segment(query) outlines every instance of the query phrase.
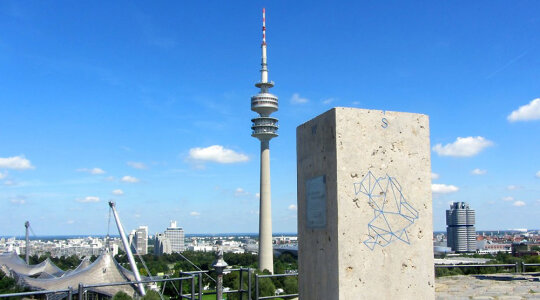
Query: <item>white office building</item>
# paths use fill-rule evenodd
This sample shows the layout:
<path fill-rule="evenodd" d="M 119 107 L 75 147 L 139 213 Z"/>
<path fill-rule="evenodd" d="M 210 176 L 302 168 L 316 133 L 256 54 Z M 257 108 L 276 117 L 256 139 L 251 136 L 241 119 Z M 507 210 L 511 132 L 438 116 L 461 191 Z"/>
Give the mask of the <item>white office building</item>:
<path fill-rule="evenodd" d="M 176 221 L 170 221 L 170 225 L 166 230 L 164 233 L 165 237 L 169 240 L 172 252 L 181 252 L 185 250 L 184 236 L 184 232 L 183 228 L 179 227 L 177 227 L 177 225 Z"/>
<path fill-rule="evenodd" d="M 133 250 L 137 253 L 143 255 L 148 253 L 148 226 L 139 226 L 139 228 L 135 230 L 132 230 L 130 234 L 129 235 L 129 242 L 131 246 L 132 250 Z"/>
<path fill-rule="evenodd" d="M 166 237 L 164 233 L 156 233 L 155 237 L 154 248 L 154 255 L 171 254 L 172 250 L 170 240 Z"/>

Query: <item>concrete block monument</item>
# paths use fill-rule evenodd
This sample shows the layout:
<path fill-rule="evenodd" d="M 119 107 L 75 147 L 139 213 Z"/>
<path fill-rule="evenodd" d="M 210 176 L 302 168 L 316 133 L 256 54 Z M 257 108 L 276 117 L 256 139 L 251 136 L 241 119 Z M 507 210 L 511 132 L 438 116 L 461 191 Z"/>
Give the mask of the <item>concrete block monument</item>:
<path fill-rule="evenodd" d="M 434 275 L 430 148 L 428 115 L 350 108 L 334 108 L 297 127 L 297 168 L 299 263 L 299 286 L 300 300 L 375 299 L 435 299 Z"/>

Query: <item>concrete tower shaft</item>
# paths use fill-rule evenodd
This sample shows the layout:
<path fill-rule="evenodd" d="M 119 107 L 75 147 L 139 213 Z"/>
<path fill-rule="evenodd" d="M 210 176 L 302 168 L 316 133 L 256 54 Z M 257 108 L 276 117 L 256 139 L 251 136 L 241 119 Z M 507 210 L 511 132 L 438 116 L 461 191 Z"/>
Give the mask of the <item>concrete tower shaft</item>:
<path fill-rule="evenodd" d="M 261 68 L 261 81 L 254 85 L 261 89 L 257 95 L 251 97 L 251 110 L 259 114 L 257 118 L 252 118 L 252 136 L 258 138 L 261 143 L 260 178 L 260 202 L 259 225 L 259 269 L 262 270 L 266 269 L 273 273 L 272 223 L 271 216 L 271 195 L 270 172 L 270 150 L 269 143 L 271 139 L 278 136 L 277 132 L 278 128 L 278 119 L 270 117 L 272 113 L 278 110 L 278 98 L 269 92 L 269 89 L 273 87 L 274 83 L 268 80 L 268 72 L 266 50 L 266 37 L 265 14 L 265 10 L 263 7 L 263 38 L 261 46 L 262 51 Z"/>

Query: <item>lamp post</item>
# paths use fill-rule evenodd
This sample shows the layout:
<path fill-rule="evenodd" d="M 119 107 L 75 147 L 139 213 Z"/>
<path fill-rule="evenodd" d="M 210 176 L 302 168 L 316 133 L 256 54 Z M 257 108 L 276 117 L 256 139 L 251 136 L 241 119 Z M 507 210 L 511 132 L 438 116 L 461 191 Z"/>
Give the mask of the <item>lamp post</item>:
<path fill-rule="evenodd" d="M 223 298 L 223 276 L 224 270 L 228 265 L 223 258 L 223 250 L 219 249 L 216 259 L 216 260 L 212 265 L 215 270 L 217 275 L 216 292 L 216 300 L 222 300 Z"/>

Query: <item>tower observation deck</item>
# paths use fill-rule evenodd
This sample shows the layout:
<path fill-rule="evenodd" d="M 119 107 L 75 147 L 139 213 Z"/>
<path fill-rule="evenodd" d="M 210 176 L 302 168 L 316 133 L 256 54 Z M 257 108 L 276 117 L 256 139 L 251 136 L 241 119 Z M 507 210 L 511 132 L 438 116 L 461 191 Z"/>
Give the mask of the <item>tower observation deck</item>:
<path fill-rule="evenodd" d="M 252 119 L 252 136 L 257 138 L 262 141 L 268 141 L 274 137 L 278 136 L 277 131 L 278 127 L 277 123 L 278 119 L 270 117 L 272 113 L 278 110 L 278 97 L 270 93 L 268 90 L 274 86 L 274 82 L 268 80 L 268 74 L 266 50 L 265 25 L 265 11 L 263 7 L 263 38 L 261 46 L 262 51 L 261 70 L 261 81 L 255 84 L 256 88 L 260 88 L 260 92 L 258 94 L 251 97 L 251 110 L 259 114 L 259 117 Z"/>
<path fill-rule="evenodd" d="M 273 274 L 272 224 L 271 217 L 271 199 L 270 176 L 270 156 L 269 141 L 273 138 L 278 136 L 277 132 L 278 128 L 278 119 L 269 116 L 278 110 L 278 97 L 268 92 L 274 85 L 273 81 L 268 81 L 268 74 L 266 50 L 266 40 L 265 35 L 266 31 L 265 22 L 265 10 L 263 7 L 263 23 L 262 30 L 263 34 L 261 47 L 262 51 L 261 72 L 261 80 L 254 85 L 261 90 L 257 95 L 251 97 L 251 110 L 259 114 L 257 118 L 252 118 L 252 136 L 260 140 L 261 144 L 260 175 L 260 202 L 259 225 L 259 269 L 262 270 L 266 269 Z"/>

